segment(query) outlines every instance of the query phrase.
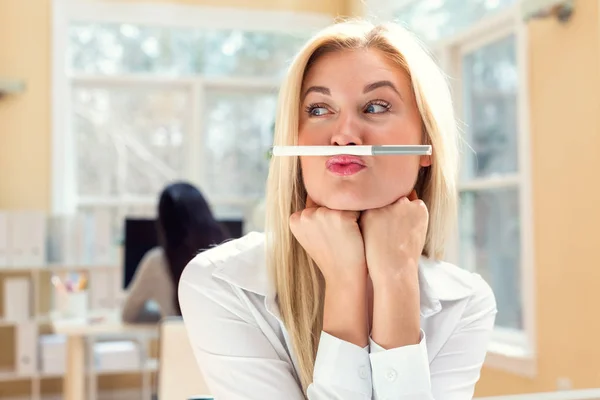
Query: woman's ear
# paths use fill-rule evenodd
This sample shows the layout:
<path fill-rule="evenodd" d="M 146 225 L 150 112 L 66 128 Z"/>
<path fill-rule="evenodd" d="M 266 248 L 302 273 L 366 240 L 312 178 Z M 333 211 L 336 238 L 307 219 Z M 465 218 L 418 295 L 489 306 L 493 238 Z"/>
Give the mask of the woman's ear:
<path fill-rule="evenodd" d="M 420 156 L 420 166 L 423 167 L 427 167 L 431 166 L 431 155 L 422 155 L 424 156 Z"/>

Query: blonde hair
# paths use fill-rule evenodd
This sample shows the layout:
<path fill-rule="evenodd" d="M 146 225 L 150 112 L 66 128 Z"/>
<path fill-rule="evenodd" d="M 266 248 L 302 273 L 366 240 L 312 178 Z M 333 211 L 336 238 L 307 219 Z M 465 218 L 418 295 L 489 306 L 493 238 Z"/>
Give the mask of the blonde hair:
<path fill-rule="evenodd" d="M 430 56 L 416 39 L 406 29 L 394 24 L 374 25 L 364 21 L 348 21 L 335 24 L 321 31 L 308 42 L 294 59 L 280 90 L 275 130 L 274 145 L 297 145 L 301 90 L 305 73 L 312 63 L 322 54 L 333 51 L 368 49 L 377 49 L 410 75 L 417 106 L 422 117 L 425 142 L 433 146 L 432 166 L 422 169 L 415 188 L 429 210 L 429 225 L 423 255 L 437 259 L 443 257 L 445 240 L 454 223 L 457 198 L 455 185 L 457 169 L 457 132 L 450 92 L 445 77 Z M 290 215 L 304 207 L 306 194 L 297 157 L 274 157 L 271 162 L 267 185 L 266 206 L 266 246 L 268 267 L 275 284 L 280 312 L 291 339 L 299 367 L 302 386 L 305 392 L 312 381 L 315 358 L 323 321 L 323 283 L 320 271 L 291 233 L 288 222 Z"/>

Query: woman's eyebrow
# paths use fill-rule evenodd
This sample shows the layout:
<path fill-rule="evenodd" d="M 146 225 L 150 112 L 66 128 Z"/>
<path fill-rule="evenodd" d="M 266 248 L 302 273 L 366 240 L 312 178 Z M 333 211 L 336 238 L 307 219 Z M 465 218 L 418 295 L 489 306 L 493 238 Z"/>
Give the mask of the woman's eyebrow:
<path fill-rule="evenodd" d="M 389 87 L 393 90 L 402 98 L 402 97 L 395 85 L 390 81 L 388 80 L 380 80 L 382 81 L 377 81 L 366 85 L 363 90 L 363 93 L 367 93 L 381 87 Z"/>
<path fill-rule="evenodd" d="M 302 98 L 304 100 L 305 97 L 311 92 L 315 92 L 323 94 L 329 96 L 331 96 L 331 92 L 329 88 L 322 86 L 310 86 L 305 92 Z"/>
<path fill-rule="evenodd" d="M 381 87 L 388 87 L 395 91 L 402 99 L 402 96 L 396 87 L 391 81 L 387 80 L 383 80 L 381 81 L 377 81 L 366 85 L 363 90 L 363 93 L 367 93 Z M 331 92 L 329 88 L 322 86 L 310 86 L 305 92 L 302 98 L 304 99 L 310 92 L 315 92 L 323 94 L 331 97 Z"/>

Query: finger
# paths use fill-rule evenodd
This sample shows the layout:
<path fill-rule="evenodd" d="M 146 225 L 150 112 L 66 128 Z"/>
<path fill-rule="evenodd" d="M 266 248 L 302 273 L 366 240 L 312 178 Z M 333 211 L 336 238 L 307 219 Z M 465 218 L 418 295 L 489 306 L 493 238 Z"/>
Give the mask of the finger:
<path fill-rule="evenodd" d="M 419 199 L 417 195 L 416 190 L 413 189 L 409 195 L 407 196 L 410 201 L 414 201 Z"/>
<path fill-rule="evenodd" d="M 348 212 L 353 220 L 357 222 L 359 222 L 361 216 L 361 212 L 359 211 L 348 211 Z"/>
<path fill-rule="evenodd" d="M 315 208 L 319 207 L 312 199 L 309 195 L 307 195 L 305 204 L 305 208 Z"/>

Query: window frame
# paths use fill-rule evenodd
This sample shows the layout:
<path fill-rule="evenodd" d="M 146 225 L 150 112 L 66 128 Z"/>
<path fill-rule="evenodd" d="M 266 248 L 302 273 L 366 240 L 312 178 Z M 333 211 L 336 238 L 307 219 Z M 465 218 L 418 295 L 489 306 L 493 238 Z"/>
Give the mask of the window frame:
<path fill-rule="evenodd" d="M 267 32 L 305 32 L 329 25 L 333 18 L 326 14 L 302 12 L 273 11 L 233 8 L 153 3 L 124 3 L 89 0 L 52 0 L 52 90 L 51 94 L 52 118 L 51 210 L 55 214 L 71 214 L 80 205 L 92 206 L 106 203 L 106 199 L 88 197 L 78 201 L 76 188 L 74 136 L 71 127 L 72 112 L 71 93 L 75 84 L 83 82 L 111 83 L 145 80 L 151 84 L 190 85 L 195 103 L 192 107 L 201 111 L 204 89 L 222 88 L 240 90 L 277 90 L 280 82 L 274 79 L 212 78 L 197 76 L 171 78 L 163 76 L 147 75 L 116 75 L 106 76 L 69 73 L 67 66 L 68 33 L 69 25 L 74 22 L 107 23 L 127 23 L 177 28 L 220 29 L 236 29 Z M 188 156 L 192 161 L 186 165 L 186 179 L 201 185 L 201 169 L 198 164 L 200 157 Z M 157 200 L 140 197 L 118 200 L 123 206 L 155 204 Z M 194 134 L 190 151 L 201 153 L 202 134 Z M 202 114 L 195 112 L 192 124 L 194 133 L 202 132 Z M 224 205 L 240 203 L 240 199 L 227 199 Z"/>
<path fill-rule="evenodd" d="M 457 116 L 462 116 L 462 89 L 459 85 L 462 73 L 461 60 L 465 54 L 511 35 L 515 35 L 519 79 L 517 95 L 518 129 L 518 171 L 514 174 L 508 174 L 498 177 L 474 179 L 470 182 L 459 182 L 459 191 L 503 187 L 517 187 L 519 192 L 520 231 L 521 239 L 520 277 L 521 281 L 521 302 L 523 314 L 523 330 L 495 327 L 486 360 L 487 366 L 529 377 L 537 375 L 536 345 L 533 231 L 531 160 L 530 142 L 527 49 L 527 32 L 519 11 L 519 3 L 503 11 L 482 20 L 477 24 L 455 36 L 437 43 L 435 47 L 444 54 L 442 68 L 458 80 L 451 80 L 452 91 L 455 95 Z M 454 248 L 452 261 L 456 262 L 458 249 Z M 458 238 L 454 238 L 453 243 L 458 246 Z"/>
<path fill-rule="evenodd" d="M 462 115 L 461 59 L 464 54 L 512 34 L 516 39 L 517 64 L 519 80 L 517 95 L 518 129 L 518 173 L 498 177 L 484 178 L 458 184 L 459 192 L 470 189 L 488 189 L 502 187 L 518 187 L 519 195 L 521 254 L 519 275 L 521 280 L 521 300 L 523 315 L 523 331 L 495 326 L 485 363 L 486 366 L 526 377 L 534 377 L 537 373 L 537 356 L 535 312 L 535 267 L 532 199 L 531 156 L 529 109 L 529 91 L 527 28 L 520 10 L 520 0 L 515 4 L 482 19 L 468 28 L 434 43 L 428 45 L 444 72 L 448 75 L 455 105 L 456 116 L 460 119 Z M 383 20 L 393 19 L 394 11 L 419 0 L 372 0 L 367 2 L 367 12 Z M 459 239 L 458 231 L 456 229 L 449 241 L 447 260 L 453 263 L 458 263 Z"/>

